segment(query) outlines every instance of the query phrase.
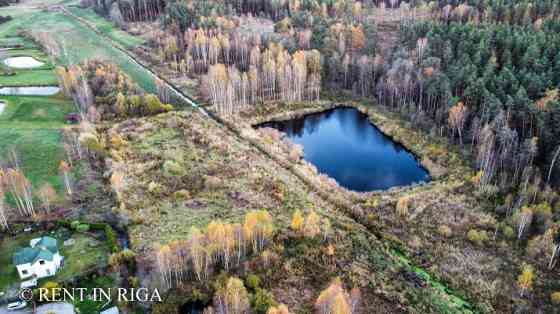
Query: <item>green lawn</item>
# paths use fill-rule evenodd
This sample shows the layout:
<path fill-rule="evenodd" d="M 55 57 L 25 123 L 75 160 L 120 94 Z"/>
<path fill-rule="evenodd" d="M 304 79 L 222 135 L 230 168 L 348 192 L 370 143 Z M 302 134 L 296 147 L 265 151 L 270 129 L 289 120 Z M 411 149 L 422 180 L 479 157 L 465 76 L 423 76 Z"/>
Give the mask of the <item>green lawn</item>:
<path fill-rule="evenodd" d="M 108 263 L 108 255 L 110 250 L 106 242 L 102 242 L 92 238 L 84 234 L 75 233 L 71 236 L 75 240 L 75 244 L 69 247 L 63 247 L 61 242 L 59 246 L 61 253 L 65 259 L 65 266 L 59 271 L 54 279 L 60 282 L 64 282 L 79 276 L 93 269 L 106 266 Z"/>
<path fill-rule="evenodd" d="M 49 69 L 50 70 L 20 70 L 16 72 L 16 75 L 0 75 L 0 86 L 47 86 L 58 85 L 58 80 L 53 71 Z"/>
<path fill-rule="evenodd" d="M 54 97 L 26 97 L 0 96 L 0 100 L 7 103 L 6 109 L 0 116 L 0 158 L 5 157 L 14 147 L 18 153 L 23 171 L 37 189 L 43 182 L 50 182 L 59 192 L 63 188 L 58 169 L 59 161 L 65 157 L 63 149 L 60 143 L 60 130 L 65 124 L 64 116 L 68 113 L 73 111 L 74 107 L 71 101 Z"/>
<path fill-rule="evenodd" d="M 54 277 L 42 279 L 39 284 L 49 281 L 53 281 L 60 282 L 67 281 L 86 272 L 91 269 L 107 265 L 109 249 L 106 243 L 97 240 L 85 234 L 77 233 L 71 234 L 76 243 L 69 247 L 64 247 L 62 238 L 58 230 L 55 234 L 35 233 L 20 233 L 16 238 L 8 237 L 4 238 L 0 243 L 0 276 L 0 290 L 4 289 L 13 284 L 17 284 L 21 281 L 13 264 L 12 259 L 13 255 L 19 248 L 28 246 L 31 239 L 39 237 L 43 235 L 49 235 L 57 238 L 60 253 L 65 259 L 65 265 Z"/>

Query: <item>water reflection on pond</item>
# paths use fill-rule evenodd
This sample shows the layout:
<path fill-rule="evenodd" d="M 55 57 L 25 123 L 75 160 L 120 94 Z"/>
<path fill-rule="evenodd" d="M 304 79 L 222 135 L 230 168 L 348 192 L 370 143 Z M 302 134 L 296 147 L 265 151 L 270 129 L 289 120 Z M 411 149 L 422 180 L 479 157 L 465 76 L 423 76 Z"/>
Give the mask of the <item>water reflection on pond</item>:
<path fill-rule="evenodd" d="M 285 121 L 264 123 L 257 127 L 272 127 L 285 133 L 294 143 L 301 144 L 304 148 L 304 159 L 316 166 L 319 171 L 335 179 L 342 186 L 353 191 L 368 191 L 386 189 L 397 186 L 403 186 L 418 182 L 429 181 L 430 177 L 428 172 L 419 164 L 415 157 L 400 144 L 393 141 L 382 133 L 369 121 L 367 116 L 354 108 L 337 108 L 321 113 L 311 114 L 301 118 Z"/>
<path fill-rule="evenodd" d="M 0 88 L 0 95 L 10 95 L 27 96 L 31 95 L 44 96 L 48 96 L 56 94 L 60 91 L 59 87 L 55 86 L 31 86 L 29 87 L 4 87 Z"/>

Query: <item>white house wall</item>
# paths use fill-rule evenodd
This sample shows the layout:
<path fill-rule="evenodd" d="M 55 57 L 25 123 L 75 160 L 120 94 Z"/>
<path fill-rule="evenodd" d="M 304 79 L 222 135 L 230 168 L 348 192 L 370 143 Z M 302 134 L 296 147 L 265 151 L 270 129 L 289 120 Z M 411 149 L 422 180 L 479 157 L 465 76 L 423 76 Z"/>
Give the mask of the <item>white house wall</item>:
<path fill-rule="evenodd" d="M 36 262 L 32 265 L 28 263 L 29 264 L 18 265 L 17 269 L 21 279 L 26 279 L 35 276 L 39 278 L 49 277 L 55 275 L 60 266 L 62 258 L 58 253 L 53 256 L 53 261 L 47 261 L 45 260 L 43 265 L 40 264 L 40 260 Z M 24 270 L 28 271 L 28 275 L 23 275 Z"/>

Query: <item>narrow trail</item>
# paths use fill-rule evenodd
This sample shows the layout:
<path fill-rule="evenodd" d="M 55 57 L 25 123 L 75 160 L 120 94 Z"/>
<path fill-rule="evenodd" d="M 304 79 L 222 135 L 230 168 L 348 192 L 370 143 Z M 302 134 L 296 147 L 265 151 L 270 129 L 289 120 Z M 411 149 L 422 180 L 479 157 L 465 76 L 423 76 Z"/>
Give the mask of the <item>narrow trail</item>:
<path fill-rule="evenodd" d="M 316 194 L 327 203 L 344 211 L 346 218 L 350 219 L 358 225 L 364 227 L 365 231 L 393 247 L 390 251 L 394 259 L 405 268 L 419 274 L 433 288 L 444 294 L 451 304 L 456 304 L 459 308 L 453 313 L 478 313 L 469 302 L 443 284 L 438 281 L 429 273 L 408 257 L 403 254 L 398 247 L 394 246 L 393 242 L 382 233 L 375 230 L 360 222 L 359 217 L 355 216 L 352 210 L 353 205 L 335 198 L 328 193 L 315 186 L 304 174 L 299 171 L 292 165 L 287 163 L 270 152 L 259 143 L 254 140 L 243 137 L 238 129 L 223 119 L 199 105 L 196 101 L 182 91 L 167 79 L 154 72 L 150 67 L 139 60 L 137 56 L 126 49 L 96 28 L 96 27 L 86 20 L 73 14 L 63 5 L 56 5 L 55 9 L 59 10 L 66 15 L 76 20 L 84 26 L 90 29 L 110 43 L 113 47 L 126 55 L 130 61 L 136 64 L 147 71 L 154 79 L 158 79 L 165 83 L 166 87 L 171 91 L 184 103 L 198 110 L 221 128 L 224 128 L 238 140 L 256 149 L 278 166 L 288 171 L 301 180 L 304 185 L 308 187 L 310 191 Z M 388 44 L 383 48 L 383 53 L 390 53 L 397 41 L 399 22 L 391 20 L 386 22 L 380 26 L 385 28 L 384 37 Z"/>

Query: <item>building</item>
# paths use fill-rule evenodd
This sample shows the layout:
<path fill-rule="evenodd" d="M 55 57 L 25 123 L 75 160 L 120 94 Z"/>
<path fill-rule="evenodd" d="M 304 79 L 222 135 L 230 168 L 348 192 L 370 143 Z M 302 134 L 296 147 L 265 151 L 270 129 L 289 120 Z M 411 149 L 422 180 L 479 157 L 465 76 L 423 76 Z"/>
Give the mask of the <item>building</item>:
<path fill-rule="evenodd" d="M 59 253 L 57 242 L 57 240 L 51 237 L 46 236 L 30 240 L 30 246 L 19 250 L 13 255 L 13 261 L 18 271 L 18 273 L 21 279 L 36 278 L 42 278 L 55 275 L 63 263 L 63 258 Z"/>

